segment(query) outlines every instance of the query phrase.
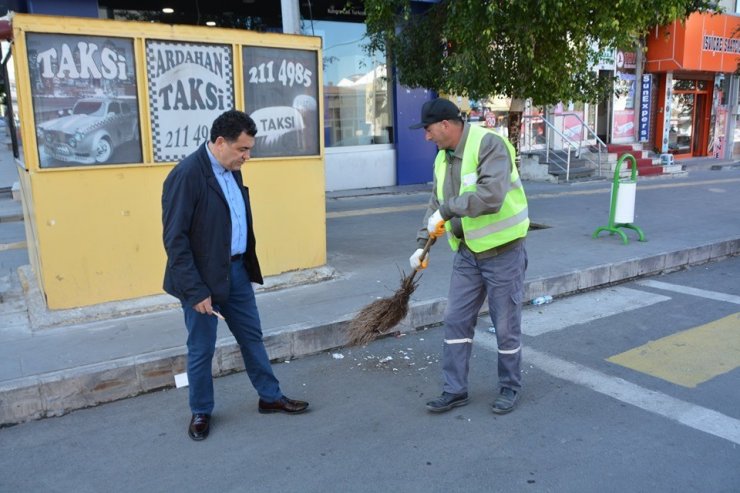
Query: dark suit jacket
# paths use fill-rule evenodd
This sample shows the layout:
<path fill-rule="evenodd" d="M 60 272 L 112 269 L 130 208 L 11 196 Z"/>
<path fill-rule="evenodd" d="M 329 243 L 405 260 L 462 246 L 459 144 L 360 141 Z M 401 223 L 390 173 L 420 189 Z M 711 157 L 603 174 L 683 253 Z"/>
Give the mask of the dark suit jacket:
<path fill-rule="evenodd" d="M 228 300 L 230 288 L 229 274 L 230 270 L 231 223 L 228 203 L 213 172 L 204 144 L 196 151 L 184 159 L 171 170 L 163 185 L 162 204 L 163 239 L 168 259 L 164 279 L 164 290 L 192 307 L 210 296 L 214 304 L 224 303 Z M 243 194 L 248 223 L 247 250 L 243 258 L 251 281 L 262 284 L 263 280 L 256 253 L 256 245 L 248 189 L 243 185 L 241 172 L 232 172 Z"/>

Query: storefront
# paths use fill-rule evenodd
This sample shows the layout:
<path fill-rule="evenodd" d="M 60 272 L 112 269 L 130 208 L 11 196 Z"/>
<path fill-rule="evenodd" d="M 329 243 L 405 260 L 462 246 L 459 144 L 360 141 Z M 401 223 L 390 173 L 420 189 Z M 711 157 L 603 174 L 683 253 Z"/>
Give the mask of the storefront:
<path fill-rule="evenodd" d="M 363 46 L 366 35 L 365 14 L 362 2 L 333 2 L 315 1 L 300 1 L 301 29 L 302 34 L 321 37 L 323 47 L 324 101 L 324 135 L 326 150 L 326 190 L 336 190 L 387 186 L 396 184 L 396 158 L 394 149 L 393 106 L 393 83 L 385 57 L 368 55 Z"/>
<path fill-rule="evenodd" d="M 634 141 L 635 136 L 633 123 L 634 115 L 634 53 L 626 55 L 615 50 L 604 50 L 591 69 L 600 79 L 617 80 L 607 96 L 597 103 L 577 101 L 561 102 L 548 107 L 533 105 L 530 100 L 525 102 L 520 140 L 521 150 L 538 152 L 543 151 L 549 146 L 550 150 L 561 151 L 569 147 L 580 149 L 597 144 L 597 138 L 604 143 L 619 142 Z"/>
<path fill-rule="evenodd" d="M 724 159 L 732 158 L 735 145 L 733 134 L 736 127 L 738 78 L 735 74 L 740 53 L 740 39 L 735 37 L 740 24 L 740 17 L 729 15 L 714 15 L 697 13 L 690 16 L 684 23 L 676 22 L 655 30 L 647 39 L 647 57 L 645 71 L 652 74 L 657 88 L 657 112 L 655 119 L 654 147 L 661 153 L 671 153 L 677 158 L 697 156 L 712 156 Z"/>
<path fill-rule="evenodd" d="M 634 142 L 636 138 L 635 117 L 636 61 L 636 53 L 619 50 L 616 57 L 616 75 L 614 95 L 612 106 L 611 143 L 623 143 Z"/>
<path fill-rule="evenodd" d="M 334 0 L 294 0 L 300 3 L 301 34 L 321 37 L 323 49 L 322 71 L 323 75 L 326 181 L 326 190 L 331 191 L 423 183 L 432 181 L 432 164 L 436 149 L 424 139 L 423 132 L 408 129 L 409 125 L 417 121 L 421 105 L 434 96 L 433 92 L 422 89 L 410 89 L 399 84 L 385 55 L 376 54 L 369 56 L 365 47 L 366 34 L 364 2 L 358 0 L 338 2 Z"/>

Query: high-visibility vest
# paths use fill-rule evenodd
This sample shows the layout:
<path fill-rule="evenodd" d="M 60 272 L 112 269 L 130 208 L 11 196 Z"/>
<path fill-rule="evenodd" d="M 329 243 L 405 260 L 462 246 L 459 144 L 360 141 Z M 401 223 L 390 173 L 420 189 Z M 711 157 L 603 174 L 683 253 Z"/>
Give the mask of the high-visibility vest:
<path fill-rule="evenodd" d="M 514 163 L 515 150 L 507 139 L 502 138 L 510 156 L 511 168 L 510 178 L 511 184 L 499 212 L 475 217 L 461 217 L 465 243 L 470 250 L 477 253 L 488 250 L 526 236 L 530 222 L 528 216 L 528 204 L 517 169 Z M 479 126 L 470 126 L 462 158 L 459 194 L 477 191 L 477 182 L 478 157 L 482 139 L 491 131 Z M 444 150 L 439 150 L 435 162 L 436 193 L 440 205 L 444 202 L 443 190 L 447 167 Z M 448 240 L 453 251 L 459 250 L 460 240 L 452 234 L 450 222 L 445 223 Z"/>

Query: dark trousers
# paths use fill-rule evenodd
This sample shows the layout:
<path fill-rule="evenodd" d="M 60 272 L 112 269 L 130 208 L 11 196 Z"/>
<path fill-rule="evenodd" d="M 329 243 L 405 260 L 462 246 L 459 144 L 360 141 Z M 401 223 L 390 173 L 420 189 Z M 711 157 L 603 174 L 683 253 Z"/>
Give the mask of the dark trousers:
<path fill-rule="evenodd" d="M 239 260 L 231 263 L 230 276 L 230 294 L 228 302 L 214 307 L 223 315 L 229 328 L 239 345 L 247 373 L 260 398 L 269 402 L 274 402 L 282 397 L 279 383 L 273 372 L 262 338 L 261 325 L 254 292 L 243 261 Z M 215 316 L 200 314 L 189 306 L 183 306 L 185 321 L 188 332 L 187 346 L 188 350 L 187 370 L 189 385 L 189 399 L 191 412 L 211 414 L 214 407 L 214 394 L 212 372 L 212 361 L 215 350 L 218 320 Z"/>

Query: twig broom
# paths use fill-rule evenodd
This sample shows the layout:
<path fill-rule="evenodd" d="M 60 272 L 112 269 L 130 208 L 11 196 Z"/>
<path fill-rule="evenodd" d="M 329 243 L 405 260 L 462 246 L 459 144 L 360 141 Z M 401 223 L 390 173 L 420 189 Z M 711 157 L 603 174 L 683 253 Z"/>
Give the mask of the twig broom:
<path fill-rule="evenodd" d="M 415 270 L 409 275 L 404 275 L 401 280 L 401 287 L 390 297 L 377 300 L 364 307 L 350 322 L 348 331 L 349 335 L 347 346 L 364 345 L 374 340 L 394 327 L 407 315 L 409 299 L 417 287 L 419 280 L 415 278 L 419 270 Z M 420 256 L 420 262 L 424 261 L 430 248 L 434 241 L 434 236 L 430 235 Z"/>

